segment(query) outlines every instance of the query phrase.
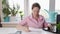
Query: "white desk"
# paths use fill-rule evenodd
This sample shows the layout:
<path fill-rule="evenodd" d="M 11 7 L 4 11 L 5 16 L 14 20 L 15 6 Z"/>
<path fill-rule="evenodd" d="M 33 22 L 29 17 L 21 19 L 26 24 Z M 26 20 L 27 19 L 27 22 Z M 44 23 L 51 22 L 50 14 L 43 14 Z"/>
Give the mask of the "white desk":
<path fill-rule="evenodd" d="M 18 30 L 15 28 L 0 28 L 0 34 L 7 34 L 14 33 Z M 45 31 L 41 29 L 39 31 L 35 31 L 29 32 L 22 32 L 22 34 L 53 34 L 53 33 Z"/>

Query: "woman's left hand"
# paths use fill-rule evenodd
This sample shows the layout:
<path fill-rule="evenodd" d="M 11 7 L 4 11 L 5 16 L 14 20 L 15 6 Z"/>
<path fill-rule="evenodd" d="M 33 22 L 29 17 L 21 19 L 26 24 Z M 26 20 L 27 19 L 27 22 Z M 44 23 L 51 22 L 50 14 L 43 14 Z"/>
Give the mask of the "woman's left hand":
<path fill-rule="evenodd" d="M 49 23 L 48 26 L 51 30 L 52 26 L 51 23 L 50 25 Z"/>

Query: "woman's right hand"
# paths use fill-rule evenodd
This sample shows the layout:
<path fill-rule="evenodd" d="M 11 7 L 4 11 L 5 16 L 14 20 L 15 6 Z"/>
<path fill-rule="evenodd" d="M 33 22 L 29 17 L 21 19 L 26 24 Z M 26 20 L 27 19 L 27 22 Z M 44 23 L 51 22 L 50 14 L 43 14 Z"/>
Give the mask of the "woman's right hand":
<path fill-rule="evenodd" d="M 25 29 L 22 29 L 26 32 L 30 32 L 29 27 L 22 27 Z"/>
<path fill-rule="evenodd" d="M 19 30 L 22 30 L 26 32 L 30 32 L 29 27 L 19 25 L 18 24 L 16 28 Z"/>

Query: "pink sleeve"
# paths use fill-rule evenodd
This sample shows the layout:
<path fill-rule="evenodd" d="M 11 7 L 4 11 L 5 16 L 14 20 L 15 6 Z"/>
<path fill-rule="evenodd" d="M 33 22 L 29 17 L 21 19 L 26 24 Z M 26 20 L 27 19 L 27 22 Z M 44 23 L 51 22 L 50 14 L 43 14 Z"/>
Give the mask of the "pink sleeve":
<path fill-rule="evenodd" d="M 48 27 L 48 24 L 45 20 L 43 16 L 43 19 L 44 27 Z"/>
<path fill-rule="evenodd" d="M 44 22 L 44 26 L 47 27 L 48 27 L 48 24 L 45 20 Z"/>
<path fill-rule="evenodd" d="M 27 24 L 27 18 L 26 17 L 25 19 L 21 20 L 22 21 L 18 23 L 23 26 Z"/>

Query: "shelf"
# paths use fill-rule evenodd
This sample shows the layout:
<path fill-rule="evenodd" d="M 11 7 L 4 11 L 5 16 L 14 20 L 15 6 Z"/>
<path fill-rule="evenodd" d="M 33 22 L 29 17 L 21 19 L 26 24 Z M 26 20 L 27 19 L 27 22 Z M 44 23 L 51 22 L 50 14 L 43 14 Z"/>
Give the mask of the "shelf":
<path fill-rule="evenodd" d="M 1 24 L 19 24 L 19 22 L 1 22 Z"/>
<path fill-rule="evenodd" d="M 15 27 L 20 23 L 18 22 L 1 22 L 2 26 L 5 27 Z"/>

